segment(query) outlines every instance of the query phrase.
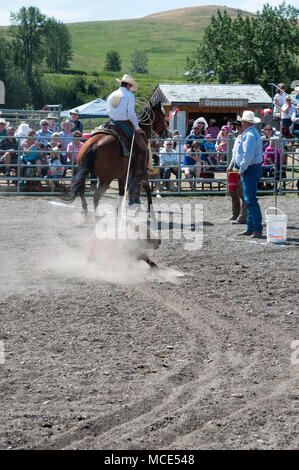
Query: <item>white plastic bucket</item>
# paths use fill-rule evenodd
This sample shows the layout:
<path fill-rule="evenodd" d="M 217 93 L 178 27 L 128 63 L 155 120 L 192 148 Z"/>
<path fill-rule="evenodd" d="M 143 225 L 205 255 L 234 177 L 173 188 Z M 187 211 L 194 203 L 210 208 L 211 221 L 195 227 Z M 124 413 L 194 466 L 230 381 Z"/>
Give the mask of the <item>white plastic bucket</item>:
<path fill-rule="evenodd" d="M 287 239 L 287 223 L 288 217 L 278 208 L 270 207 L 265 210 L 265 214 L 267 229 L 267 243 L 278 244 L 285 244 Z M 275 214 L 269 214 L 269 211 L 275 211 Z"/>

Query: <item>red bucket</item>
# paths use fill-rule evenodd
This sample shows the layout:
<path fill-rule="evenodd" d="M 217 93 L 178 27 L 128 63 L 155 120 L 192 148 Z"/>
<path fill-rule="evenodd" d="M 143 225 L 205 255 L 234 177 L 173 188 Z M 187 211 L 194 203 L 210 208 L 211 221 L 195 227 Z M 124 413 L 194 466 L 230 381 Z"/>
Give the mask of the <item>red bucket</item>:
<path fill-rule="evenodd" d="M 228 172 L 228 190 L 231 191 L 236 191 L 238 188 L 240 180 L 240 176 L 239 172 L 235 171 L 230 171 L 232 172 Z"/>

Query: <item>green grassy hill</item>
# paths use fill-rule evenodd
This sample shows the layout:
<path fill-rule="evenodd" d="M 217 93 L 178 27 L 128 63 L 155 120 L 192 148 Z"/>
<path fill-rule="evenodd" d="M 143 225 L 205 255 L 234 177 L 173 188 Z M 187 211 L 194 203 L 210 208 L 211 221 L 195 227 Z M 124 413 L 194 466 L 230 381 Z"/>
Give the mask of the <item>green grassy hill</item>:
<path fill-rule="evenodd" d="M 61 74 L 46 73 L 45 77 L 50 89 L 57 87 L 59 83 L 64 84 L 67 90 L 67 85 L 74 77 L 75 71 L 85 71 L 88 76 L 84 78 L 87 84 L 92 84 L 97 88 L 96 92 L 86 93 L 73 102 L 67 104 L 63 102 L 63 97 L 51 98 L 55 102 L 62 102 L 64 107 L 73 107 L 84 102 L 100 97 L 106 99 L 108 95 L 117 85 L 114 78 L 119 78 L 125 73 L 130 72 L 131 60 L 131 54 L 137 49 L 147 52 L 148 62 L 148 74 L 133 74 L 139 86 L 136 96 L 136 108 L 139 112 L 142 109 L 158 83 L 182 82 L 187 80 L 184 76 L 186 57 L 196 50 L 205 27 L 209 24 L 212 15 L 216 15 L 218 9 L 222 12 L 226 11 L 231 17 L 235 17 L 239 14 L 253 16 L 250 13 L 228 7 L 208 6 L 200 6 L 167 11 L 137 19 L 114 21 L 101 21 L 74 23 L 67 24 L 72 37 L 73 59 L 70 64 L 71 69 L 67 75 Z M 103 71 L 108 50 L 118 50 L 122 61 L 122 71 L 115 73 Z M 0 27 L 0 31 L 6 31 L 8 27 Z"/>
<path fill-rule="evenodd" d="M 84 70 L 89 73 L 103 71 L 107 52 L 112 49 L 118 51 L 122 60 L 122 71 L 127 72 L 130 67 L 130 57 L 135 49 L 143 50 L 147 53 L 149 61 L 148 66 L 150 75 L 159 77 L 159 79 L 175 79 L 181 81 L 184 71 L 186 56 L 196 49 L 198 41 L 202 34 L 204 29 L 209 23 L 211 15 L 217 13 L 218 7 L 222 12 L 226 10 L 230 16 L 235 17 L 239 12 L 246 16 L 252 14 L 235 9 L 225 7 L 209 6 L 201 6 L 172 10 L 148 16 L 138 19 L 115 21 L 102 21 L 67 24 L 72 36 L 74 56 L 70 67 L 75 70 Z"/>

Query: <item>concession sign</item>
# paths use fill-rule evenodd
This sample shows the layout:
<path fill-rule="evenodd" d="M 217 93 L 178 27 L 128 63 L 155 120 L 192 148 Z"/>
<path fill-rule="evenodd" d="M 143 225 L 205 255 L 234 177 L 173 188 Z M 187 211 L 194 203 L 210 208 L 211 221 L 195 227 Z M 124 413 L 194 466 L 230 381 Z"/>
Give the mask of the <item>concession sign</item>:
<path fill-rule="evenodd" d="M 203 107 L 234 107 L 241 108 L 248 107 L 248 99 L 220 99 L 210 98 L 212 99 L 206 98 L 201 98 L 199 101 L 199 105 Z"/>

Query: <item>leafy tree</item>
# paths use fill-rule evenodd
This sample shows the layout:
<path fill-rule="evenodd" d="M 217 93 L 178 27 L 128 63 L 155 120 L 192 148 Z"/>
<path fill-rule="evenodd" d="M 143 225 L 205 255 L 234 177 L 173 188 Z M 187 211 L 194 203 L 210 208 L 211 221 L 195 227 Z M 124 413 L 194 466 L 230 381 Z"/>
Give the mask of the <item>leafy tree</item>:
<path fill-rule="evenodd" d="M 72 58 L 72 49 L 71 36 L 69 31 L 65 24 L 59 21 L 54 18 L 48 18 L 45 23 L 45 48 L 44 46 L 46 66 L 50 69 L 56 71 L 61 71 L 69 67 L 69 62 Z"/>
<path fill-rule="evenodd" d="M 137 49 L 132 53 L 131 58 L 131 67 L 130 71 L 134 73 L 139 73 L 144 74 L 148 73 L 147 64 L 148 66 L 148 59 L 147 55 L 145 51 L 137 50 Z"/>
<path fill-rule="evenodd" d="M 257 13 L 257 17 L 254 21 L 255 25 L 254 46 L 256 54 L 255 58 L 257 66 L 258 77 L 263 84 L 272 81 L 275 83 L 282 81 L 290 81 L 295 77 L 298 71 L 298 61 L 296 65 L 296 55 L 298 54 L 299 38 L 299 30 L 297 21 L 299 10 L 291 6 L 286 6 L 285 2 L 277 7 L 273 8 L 268 4 L 264 5 L 262 11 Z"/>
<path fill-rule="evenodd" d="M 286 6 L 285 2 L 274 8 L 267 4 L 263 6 L 262 12 L 257 12 L 256 16 L 243 18 L 240 14 L 234 19 L 230 18 L 225 11 L 222 15 L 219 9 L 216 16 L 212 16 L 210 23 L 204 32 L 203 37 L 196 51 L 186 59 L 186 68 L 189 72 L 188 80 L 193 82 L 212 81 L 217 81 L 221 83 L 237 82 L 244 83 L 254 83 L 258 81 L 266 87 L 268 82 L 289 81 L 299 72 L 296 57 L 298 52 L 299 34 L 297 23 L 298 10 L 291 6 Z"/>
<path fill-rule="evenodd" d="M 43 39 L 45 28 L 46 16 L 42 14 L 38 8 L 30 6 L 27 10 L 24 6 L 16 13 L 11 13 L 10 15 L 11 25 L 9 29 L 9 33 L 12 38 L 12 45 L 14 52 L 15 63 L 24 69 L 29 76 L 31 75 L 34 64 L 41 64 L 43 57 Z"/>
<path fill-rule="evenodd" d="M 117 72 L 121 70 L 121 61 L 120 56 L 118 52 L 114 50 L 107 51 L 105 65 L 104 70 L 106 71 Z"/>
<path fill-rule="evenodd" d="M 8 108 L 12 108 L 23 109 L 32 103 L 33 96 L 31 87 L 28 82 L 25 72 L 20 68 L 15 65 L 10 59 L 6 59 L 2 72 L 4 76 L 5 90 L 5 103 L 4 107 Z"/>

